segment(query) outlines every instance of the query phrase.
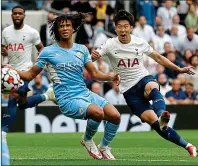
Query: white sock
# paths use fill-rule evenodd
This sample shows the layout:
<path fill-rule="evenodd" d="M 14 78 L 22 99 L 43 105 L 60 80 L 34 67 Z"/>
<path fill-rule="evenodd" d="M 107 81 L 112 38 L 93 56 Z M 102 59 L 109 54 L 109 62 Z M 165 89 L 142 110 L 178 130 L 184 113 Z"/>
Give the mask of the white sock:
<path fill-rule="evenodd" d="M 108 146 L 104 146 L 102 143 L 102 142 L 97 146 L 100 148 L 106 148 Z"/>
<path fill-rule="evenodd" d="M 186 150 L 189 146 L 193 146 L 193 145 L 189 143 L 186 145 Z"/>
<path fill-rule="evenodd" d="M 49 99 L 48 95 L 44 93 L 43 95 L 45 96 L 45 101 L 48 100 L 49 100 Z"/>

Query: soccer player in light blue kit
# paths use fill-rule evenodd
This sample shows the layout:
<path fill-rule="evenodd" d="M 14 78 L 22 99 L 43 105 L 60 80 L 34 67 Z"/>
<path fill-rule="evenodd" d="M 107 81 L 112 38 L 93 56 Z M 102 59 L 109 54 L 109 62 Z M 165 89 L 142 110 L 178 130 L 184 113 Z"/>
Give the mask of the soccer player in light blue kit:
<path fill-rule="evenodd" d="M 112 154 L 108 146 L 115 136 L 119 126 L 120 120 L 120 115 L 116 108 L 103 98 L 88 90 L 84 82 L 83 74 L 84 66 L 94 78 L 103 81 L 114 81 L 119 82 L 119 75 L 109 74 L 107 75 L 97 70 L 91 60 L 88 49 L 83 45 L 73 43 L 72 38 L 73 32 L 77 31 L 82 23 L 82 19 L 86 17 L 87 14 L 79 14 L 71 15 L 63 15 L 56 18 L 51 24 L 51 28 L 50 30 L 51 34 L 57 42 L 54 44 L 43 49 L 39 56 L 35 65 L 28 71 L 17 71 L 22 79 L 29 81 L 35 78 L 47 64 L 53 83 L 54 91 L 56 99 L 61 111 L 65 116 L 77 119 L 88 119 L 87 124 L 86 131 L 81 141 L 81 143 L 88 151 L 91 156 L 96 159 L 102 159 L 114 160 L 115 158 Z M 97 131 L 99 125 L 102 120 L 106 120 L 104 136 L 100 144 L 96 146 L 92 138 Z"/>

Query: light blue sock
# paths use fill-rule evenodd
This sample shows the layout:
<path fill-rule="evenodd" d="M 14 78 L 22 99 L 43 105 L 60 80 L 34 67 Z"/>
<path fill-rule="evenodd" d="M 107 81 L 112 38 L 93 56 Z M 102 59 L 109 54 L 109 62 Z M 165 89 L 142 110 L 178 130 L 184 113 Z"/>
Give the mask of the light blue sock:
<path fill-rule="evenodd" d="M 111 122 L 107 122 L 105 126 L 104 136 L 100 144 L 102 146 L 108 146 L 115 136 L 119 127 L 119 123 L 118 125 L 110 123 Z"/>
<path fill-rule="evenodd" d="M 41 94 L 42 95 L 35 95 L 27 97 L 27 100 L 25 104 L 21 104 L 20 103 L 19 108 L 23 109 L 35 107 L 36 106 L 42 102 L 46 100 L 46 99 L 45 95 Z"/>
<path fill-rule="evenodd" d="M 93 139 L 92 138 L 95 134 L 96 133 L 101 122 L 97 122 L 91 119 L 88 119 L 87 122 L 86 133 L 85 131 L 84 139 L 85 141 L 89 140 Z"/>
<path fill-rule="evenodd" d="M 2 148 L 1 146 L 2 150 L 2 155 L 1 153 L 2 157 L 2 164 L 3 166 L 7 166 L 10 165 L 10 158 L 9 151 L 5 136 L 5 133 L 2 132 Z"/>

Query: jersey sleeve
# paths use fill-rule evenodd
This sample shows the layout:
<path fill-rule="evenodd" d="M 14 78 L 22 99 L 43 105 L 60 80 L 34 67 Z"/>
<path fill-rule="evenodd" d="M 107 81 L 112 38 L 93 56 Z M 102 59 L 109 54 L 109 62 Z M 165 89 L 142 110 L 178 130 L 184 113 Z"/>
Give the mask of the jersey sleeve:
<path fill-rule="evenodd" d="M 149 43 L 144 40 L 142 40 L 143 42 L 143 53 L 147 55 L 148 56 L 152 55 L 150 54 L 155 50 L 148 44 Z"/>
<path fill-rule="evenodd" d="M 108 49 L 108 39 L 106 42 L 99 47 L 96 51 L 98 51 L 101 56 L 107 56 L 108 52 L 107 49 L 108 51 L 107 47 Z"/>
<path fill-rule="evenodd" d="M 37 30 L 33 29 L 32 36 L 33 37 L 32 41 L 34 45 L 39 45 L 37 44 L 41 43 L 41 41 L 39 33 Z"/>
<path fill-rule="evenodd" d="M 2 33 L 2 45 L 5 45 L 6 47 L 7 43 L 5 37 L 5 29 Z"/>
<path fill-rule="evenodd" d="M 46 49 L 43 49 L 40 53 L 38 57 L 37 58 L 35 65 L 38 66 L 38 67 L 43 69 L 48 62 L 48 53 Z"/>
<path fill-rule="evenodd" d="M 91 58 L 91 56 L 88 49 L 86 49 L 88 48 L 84 46 L 85 49 L 84 50 L 85 57 L 84 60 L 84 65 L 87 63 L 92 61 Z"/>

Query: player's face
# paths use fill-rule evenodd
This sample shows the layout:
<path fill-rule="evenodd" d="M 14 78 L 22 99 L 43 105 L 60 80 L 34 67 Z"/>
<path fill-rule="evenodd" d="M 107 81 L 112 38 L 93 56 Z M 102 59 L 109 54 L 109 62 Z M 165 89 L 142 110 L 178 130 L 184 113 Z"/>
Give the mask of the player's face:
<path fill-rule="evenodd" d="M 127 20 L 120 20 L 119 22 L 118 20 L 116 27 L 115 25 L 115 30 L 118 36 L 119 41 L 124 44 L 125 44 L 129 43 L 131 39 L 130 36 L 131 33 L 133 28 Z"/>
<path fill-rule="evenodd" d="M 64 20 L 60 22 L 58 26 L 58 32 L 60 36 L 60 39 L 63 40 L 71 38 L 73 33 L 73 29 L 71 20 L 66 20 L 68 21 Z"/>
<path fill-rule="evenodd" d="M 12 18 L 13 22 L 16 27 L 20 27 L 23 23 L 25 16 L 24 10 L 20 8 L 15 8 L 13 11 L 11 17 L 12 15 Z"/>

